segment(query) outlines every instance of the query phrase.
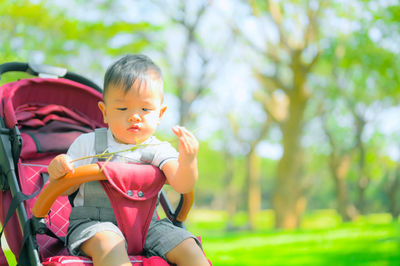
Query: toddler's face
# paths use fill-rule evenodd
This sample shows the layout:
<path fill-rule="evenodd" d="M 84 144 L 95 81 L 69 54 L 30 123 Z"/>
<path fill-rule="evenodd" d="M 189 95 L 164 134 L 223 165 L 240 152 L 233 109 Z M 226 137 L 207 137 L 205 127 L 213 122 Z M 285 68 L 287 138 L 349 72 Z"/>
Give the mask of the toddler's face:
<path fill-rule="evenodd" d="M 104 122 L 107 123 L 116 141 L 125 144 L 136 144 L 141 142 L 153 135 L 166 109 L 166 106 L 162 105 L 161 93 L 156 89 L 150 89 L 138 90 L 131 88 L 126 94 L 123 89 L 116 87 L 110 87 L 105 97 L 104 102 L 99 102 L 99 107 L 103 114 Z"/>

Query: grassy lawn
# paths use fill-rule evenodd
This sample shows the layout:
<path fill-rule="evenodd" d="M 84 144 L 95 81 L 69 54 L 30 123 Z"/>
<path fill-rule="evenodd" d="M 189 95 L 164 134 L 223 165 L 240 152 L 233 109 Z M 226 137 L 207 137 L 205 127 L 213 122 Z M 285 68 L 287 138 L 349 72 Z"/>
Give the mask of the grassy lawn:
<path fill-rule="evenodd" d="M 257 222 L 258 231 L 252 232 L 246 231 L 224 232 L 225 215 L 221 212 L 201 211 L 196 211 L 191 216 L 187 226 L 194 234 L 202 236 L 205 252 L 214 265 L 400 265 L 400 224 L 392 221 L 387 214 L 375 215 L 364 217 L 353 223 L 342 224 L 337 216 L 332 211 L 322 211 L 306 217 L 300 229 L 291 231 L 282 231 L 274 230 L 272 226 L 273 216 L 271 212 L 265 211 L 259 215 Z M 244 222 L 244 218 L 239 215 L 235 219 L 235 223 L 239 225 Z"/>
<path fill-rule="evenodd" d="M 391 221 L 389 214 L 376 214 L 363 217 L 352 223 L 341 223 L 339 218 L 334 211 L 320 211 L 307 215 L 304 219 L 300 229 L 289 231 L 280 231 L 273 229 L 273 213 L 265 210 L 258 215 L 256 224 L 257 230 L 253 232 L 242 230 L 227 233 L 224 229 L 227 218 L 225 212 L 205 210 L 192 210 L 187 223 L 188 230 L 202 237 L 205 252 L 215 266 L 222 265 L 400 265 L 400 223 Z M 238 214 L 233 221 L 236 226 L 244 225 L 246 220 L 244 214 Z M 16 265 L 12 261 L 9 265 Z"/>

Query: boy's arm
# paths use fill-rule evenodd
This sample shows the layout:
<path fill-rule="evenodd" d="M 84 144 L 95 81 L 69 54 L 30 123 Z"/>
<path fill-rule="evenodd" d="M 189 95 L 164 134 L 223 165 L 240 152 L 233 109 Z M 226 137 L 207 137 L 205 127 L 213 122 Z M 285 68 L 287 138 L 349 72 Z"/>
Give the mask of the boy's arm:
<path fill-rule="evenodd" d="M 176 126 L 171 130 L 175 133 L 179 140 L 179 155 L 178 160 L 171 160 L 167 162 L 163 165 L 162 170 L 166 177 L 167 181 L 176 192 L 181 193 L 188 193 L 193 189 L 198 178 L 197 157 L 196 158 L 199 147 L 199 143 L 193 134 L 184 128 Z"/>
<path fill-rule="evenodd" d="M 73 173 L 74 169 L 73 164 L 71 159 L 68 155 L 64 154 L 60 154 L 53 159 L 48 166 L 49 180 L 50 183 L 65 176 L 68 173 Z M 76 191 L 77 190 L 79 186 L 76 186 L 66 191 L 62 194 L 64 196 L 69 195 Z"/>

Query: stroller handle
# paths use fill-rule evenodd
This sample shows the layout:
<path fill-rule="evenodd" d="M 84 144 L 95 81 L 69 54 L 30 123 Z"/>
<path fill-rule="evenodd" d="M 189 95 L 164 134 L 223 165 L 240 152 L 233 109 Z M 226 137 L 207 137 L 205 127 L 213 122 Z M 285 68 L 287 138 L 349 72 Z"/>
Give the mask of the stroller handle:
<path fill-rule="evenodd" d="M 101 180 L 106 180 L 104 173 L 100 171 L 100 167 L 96 164 L 90 164 L 75 168 L 74 173 L 70 173 L 66 175 L 62 178 L 55 180 L 47 185 L 40 193 L 32 209 L 32 215 L 38 218 L 43 218 L 47 216 L 49 212 L 51 207 L 56 199 L 64 192 L 69 189 L 75 186 L 92 181 Z"/>
<path fill-rule="evenodd" d="M 49 212 L 51 207 L 55 201 L 62 193 L 75 186 L 92 181 L 101 180 L 108 180 L 97 164 L 89 164 L 87 165 L 81 166 L 74 169 L 74 173 L 70 173 L 66 175 L 62 178 L 55 180 L 47 185 L 40 193 L 32 209 L 32 213 L 34 217 L 39 218 L 43 218 L 47 216 Z M 184 222 L 190 210 L 193 203 L 194 194 L 192 190 L 190 193 L 183 194 L 183 202 L 176 219 L 180 222 Z"/>
<path fill-rule="evenodd" d="M 0 79 L 2 74 L 9 72 L 25 72 L 32 75 L 37 76 L 41 76 L 57 78 L 63 78 L 71 80 L 85 85 L 93 88 L 99 92 L 102 92 L 102 89 L 98 85 L 86 78 L 73 72 L 67 71 L 67 69 L 48 65 L 40 64 L 29 63 L 17 62 L 9 62 L 0 65 Z"/>

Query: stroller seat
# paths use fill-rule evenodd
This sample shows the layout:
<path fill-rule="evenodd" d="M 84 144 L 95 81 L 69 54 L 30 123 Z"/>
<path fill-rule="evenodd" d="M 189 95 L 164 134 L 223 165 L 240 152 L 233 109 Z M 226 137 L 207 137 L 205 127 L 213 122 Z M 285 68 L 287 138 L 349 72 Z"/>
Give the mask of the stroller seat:
<path fill-rule="evenodd" d="M 67 71 L 53 70 L 49 67 L 31 66 L 25 63 L 7 63 L 0 66 L 0 75 L 9 71 L 22 71 L 37 75 L 44 71 L 56 78 L 38 78 L 24 79 L 6 84 L 0 87 L 0 135 L 1 139 L 0 148 L 0 203 L 2 207 L 0 213 L 0 220 L 10 249 L 17 259 L 20 265 L 72 265 L 92 265 L 91 258 L 70 256 L 61 240 L 66 235 L 71 207 L 67 196 L 57 197 L 52 203 L 47 215 L 43 217 L 35 217 L 32 212 L 38 196 L 48 184 L 47 165 L 57 154 L 65 153 L 75 138 L 81 134 L 92 131 L 97 128 L 105 127 L 102 116 L 98 110 L 97 103 L 102 99 L 101 90 L 97 85 L 81 76 Z M 174 210 L 169 203 L 163 191 L 161 191 L 160 202 L 167 216 L 175 225 L 184 227 L 183 223 L 189 211 L 193 201 L 193 193 L 182 195 L 178 207 Z M 146 258 L 137 254 L 130 257 L 133 265 L 169 265 L 159 257 Z M 0 262 L 5 262 L 4 254 L 0 252 Z M 41 220 L 39 226 L 34 220 Z"/>

